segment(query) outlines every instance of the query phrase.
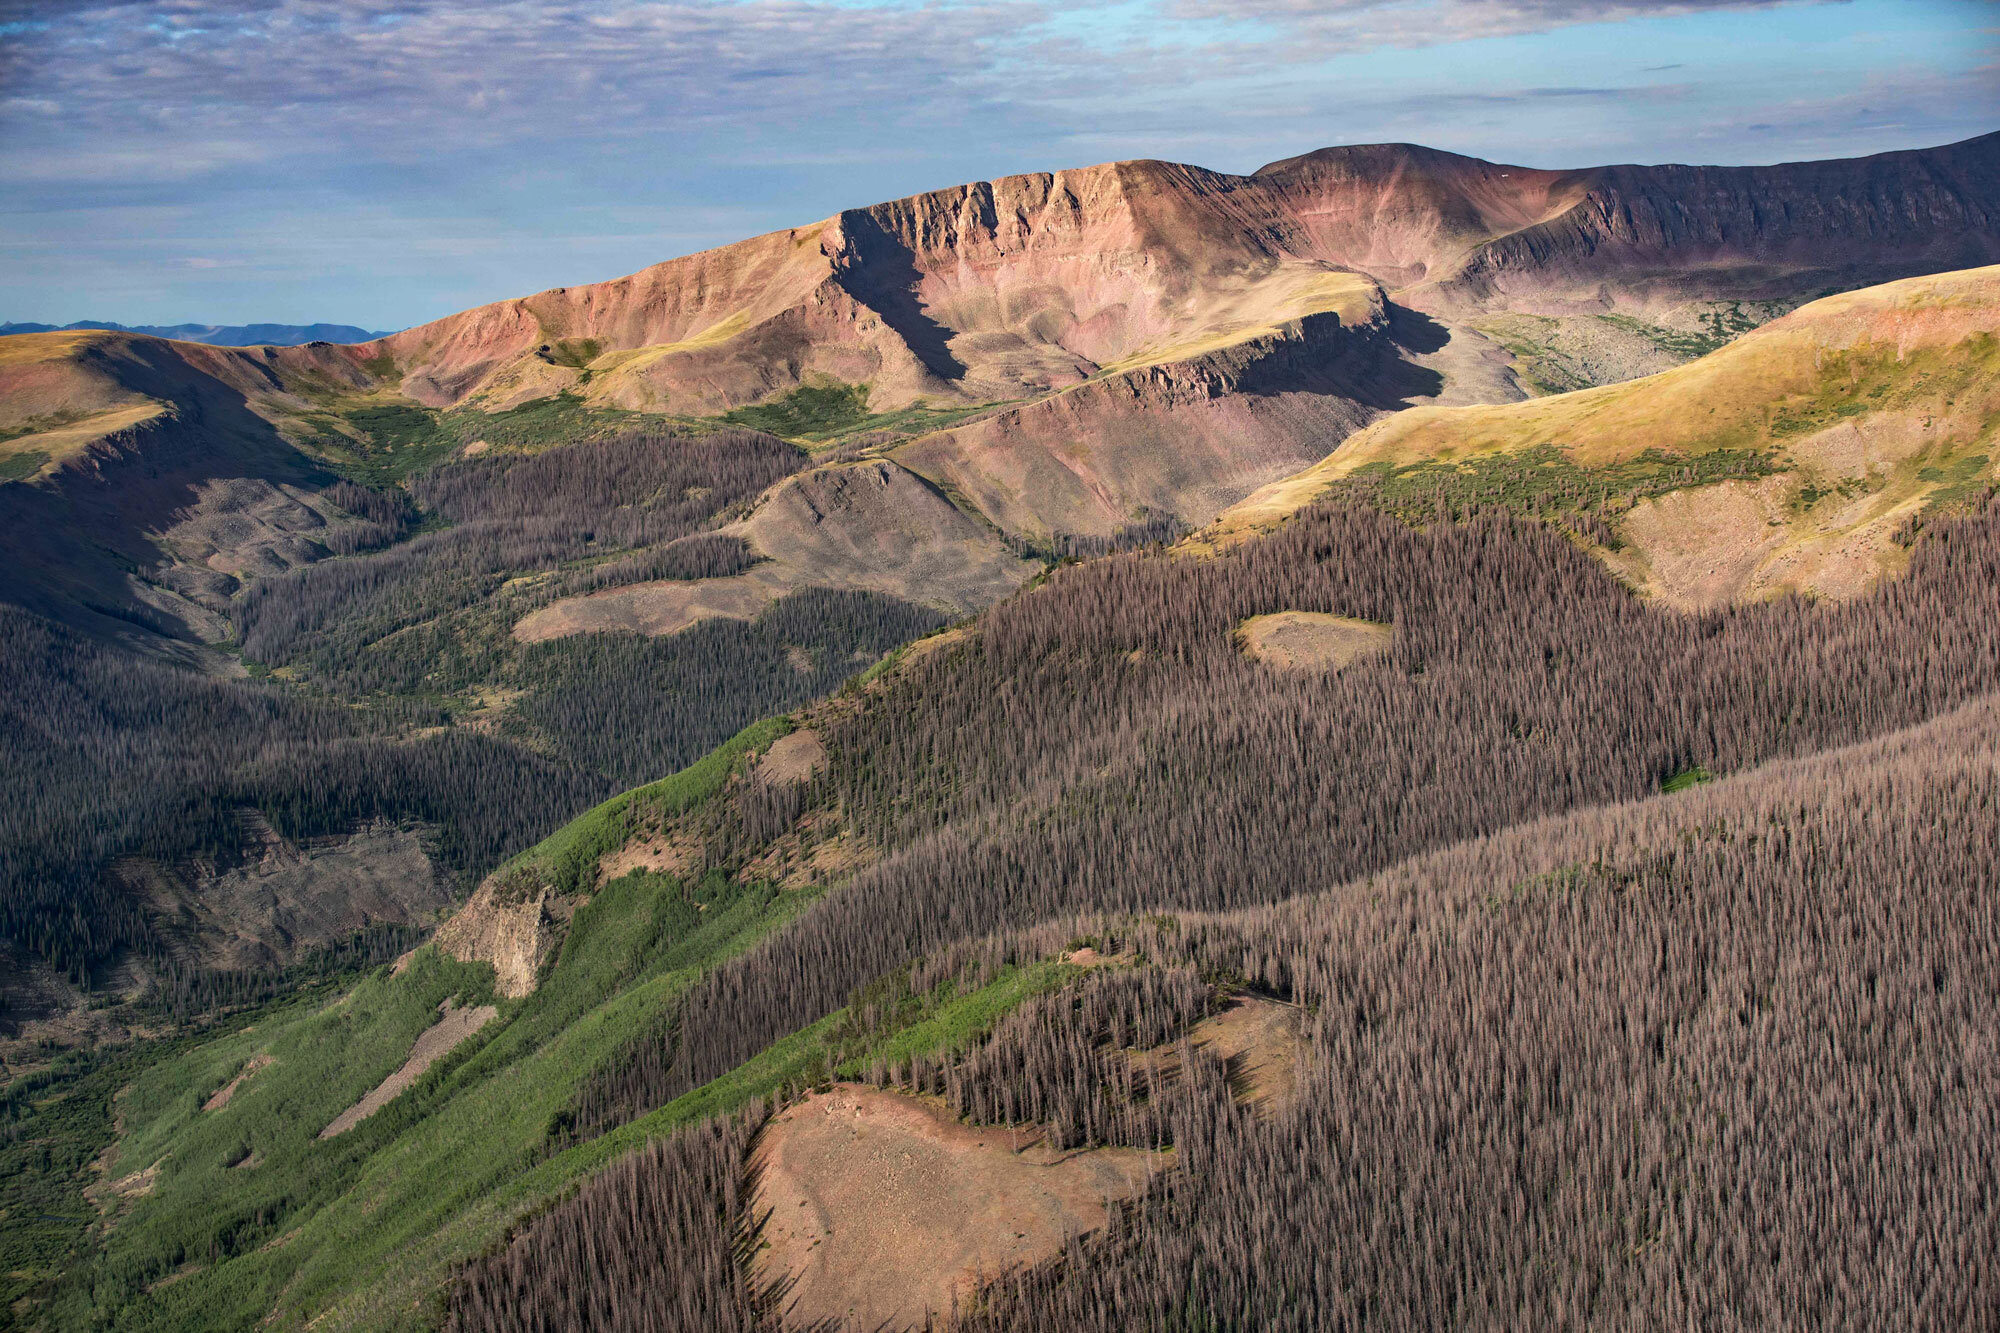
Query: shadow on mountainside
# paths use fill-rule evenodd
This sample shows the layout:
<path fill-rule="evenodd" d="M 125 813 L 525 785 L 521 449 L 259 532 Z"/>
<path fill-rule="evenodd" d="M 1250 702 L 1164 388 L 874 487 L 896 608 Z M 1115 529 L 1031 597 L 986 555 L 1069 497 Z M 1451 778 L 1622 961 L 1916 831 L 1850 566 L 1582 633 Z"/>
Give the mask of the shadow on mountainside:
<path fill-rule="evenodd" d="M 952 331 L 932 318 L 915 296 L 920 277 L 911 253 L 866 212 L 854 211 L 843 215 L 840 224 L 849 241 L 851 260 L 837 269 L 835 281 L 859 302 L 873 311 L 903 340 L 927 371 L 940 381 L 952 382 L 963 378 L 967 368 L 948 348 Z"/>
<path fill-rule="evenodd" d="M 168 342 L 139 338 L 108 342 L 85 353 L 123 386 L 165 404 L 161 416 L 104 437 L 41 483 L 0 486 L 0 598 L 97 636 L 159 648 L 158 639 L 198 639 L 191 626 L 136 597 L 135 577 L 173 557 L 156 539 L 196 504 L 205 485 L 239 477 L 319 489 L 337 478 L 284 440 L 273 424 L 252 410 L 243 391 L 182 358 Z"/>

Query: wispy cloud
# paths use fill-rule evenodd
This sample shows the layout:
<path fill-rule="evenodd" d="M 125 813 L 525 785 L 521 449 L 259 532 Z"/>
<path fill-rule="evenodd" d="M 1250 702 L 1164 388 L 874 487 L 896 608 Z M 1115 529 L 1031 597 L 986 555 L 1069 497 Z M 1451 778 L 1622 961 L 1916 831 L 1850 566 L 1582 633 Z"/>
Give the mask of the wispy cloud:
<path fill-rule="evenodd" d="M 140 321 L 338 318 L 374 326 L 411 322 L 469 302 L 595 278 L 855 204 L 985 176 L 1128 156 L 1174 157 L 1237 170 L 1333 142 L 1403 139 L 1549 166 L 1666 157 L 1750 160 L 1959 137 L 2000 118 L 1990 74 L 1993 38 L 1961 20 L 1995 6 L 1974 0 L 1045 0 L 0 0 L 0 247 L 36 262 L 0 266 L 0 317 L 71 317 L 78 308 Z M 1741 33 L 1776 32 L 1771 59 L 1751 64 Z"/>
<path fill-rule="evenodd" d="M 1694 15 L 1727 10 L 1767 9 L 1787 4 L 1826 3 L 1830 0 L 1277 0 L 1177 0 L 1177 10 L 1188 17 L 1255 20 L 1283 28 L 1283 47 L 1295 58 L 1314 58 L 1332 51 L 1359 52 L 1386 47 L 1425 47 L 1488 38 L 1543 33 L 1575 25 Z"/>

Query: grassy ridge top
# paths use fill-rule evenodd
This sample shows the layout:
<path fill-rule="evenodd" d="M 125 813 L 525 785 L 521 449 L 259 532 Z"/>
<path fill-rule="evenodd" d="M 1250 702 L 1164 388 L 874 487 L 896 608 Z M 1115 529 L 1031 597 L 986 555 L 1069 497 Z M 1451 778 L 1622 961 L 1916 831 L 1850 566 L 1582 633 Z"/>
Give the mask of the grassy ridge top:
<path fill-rule="evenodd" d="M 1205 540 L 1229 540 L 1270 526 L 1332 491 L 1362 484 L 1393 496 L 1468 498 L 1538 514 L 1587 494 L 1608 504 L 1607 517 L 1631 551 L 1616 564 L 1637 585 L 1682 603 L 1744 599 L 1790 588 L 1844 596 L 1900 560 L 1896 531 L 1935 505 L 1953 503 L 1991 481 L 1994 437 L 2000 426 L 2000 266 L 1886 284 L 1816 301 L 1687 365 L 1633 381 L 1511 404 L 1410 409 L 1360 432 L 1314 467 L 1266 487 L 1226 512 Z M 1686 546 L 1689 534 L 1728 547 L 1717 560 L 1701 563 L 1707 549 Z M 1675 498 L 1673 492 L 1713 489 L 1696 501 Z"/>

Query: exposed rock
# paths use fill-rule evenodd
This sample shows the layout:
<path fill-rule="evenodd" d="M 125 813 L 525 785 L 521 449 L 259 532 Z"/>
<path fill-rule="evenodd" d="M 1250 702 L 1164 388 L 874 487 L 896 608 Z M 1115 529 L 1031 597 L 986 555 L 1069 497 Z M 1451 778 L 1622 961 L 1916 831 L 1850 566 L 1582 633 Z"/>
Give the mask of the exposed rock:
<path fill-rule="evenodd" d="M 536 989 L 542 970 L 560 946 L 562 929 L 575 907 L 574 901 L 551 893 L 548 887 L 532 877 L 512 878 L 502 871 L 484 880 L 464 906 L 440 927 L 433 940 L 441 950 L 463 962 L 485 961 L 495 969 L 495 993 L 512 999 L 524 996 Z"/>

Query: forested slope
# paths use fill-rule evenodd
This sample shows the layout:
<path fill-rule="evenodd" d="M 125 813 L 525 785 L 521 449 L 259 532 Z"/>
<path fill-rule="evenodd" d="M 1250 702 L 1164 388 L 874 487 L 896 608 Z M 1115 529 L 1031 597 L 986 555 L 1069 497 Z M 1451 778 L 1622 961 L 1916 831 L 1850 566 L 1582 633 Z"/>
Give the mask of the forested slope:
<path fill-rule="evenodd" d="M 1173 1148 L 1173 1165 L 1113 1226 L 986 1290 L 967 1313 L 971 1326 L 1651 1326 L 1662 1316 L 1816 1325 L 1904 1310 L 1925 1328 L 1984 1307 L 1995 1089 L 1976 1072 L 1999 943 L 1983 887 L 1995 828 L 1992 697 L 2000 688 L 2000 516 L 1992 507 L 1931 525 L 1906 575 L 1844 605 L 1788 601 L 1691 616 L 1645 603 L 1551 530 L 1498 515 L 1417 529 L 1365 508 L 1314 509 L 1220 556 L 1119 555 L 1060 570 L 1041 586 L 903 658 L 789 724 L 806 728 L 825 759 L 764 774 L 765 730 L 681 784 L 614 804 L 496 876 L 496 894 L 540 903 L 557 943 L 539 980 L 478 1046 L 512 1051 L 426 1074 L 372 1133 L 365 1172 L 454 1141 L 453 1125 L 493 1095 L 534 1109 L 512 1111 L 488 1147 L 458 1146 L 458 1192 L 421 1207 L 410 1183 L 296 1197 L 255 1134 L 291 1136 L 283 1172 L 318 1171 L 317 1122 L 291 1120 L 276 1082 L 251 1142 L 237 1229 L 200 1258 L 212 1211 L 192 1206 L 240 1149 L 222 1117 L 159 1121 L 116 1171 L 160 1164 L 150 1196 L 131 1204 L 115 1284 L 89 1298 L 137 1325 L 543 1326 L 586 1308 L 606 1327 L 777 1326 L 786 1286 L 766 1288 L 739 1267 L 755 1250 L 754 1178 L 740 1174 L 770 1107 L 833 1078 L 943 1095 L 960 1115 L 1048 1124 L 1059 1138 Z M 1188 1050 L 1139 1083 L 1123 1046 L 1150 1047 L 1237 993 L 1301 1006 L 1300 1089 L 1280 1110 L 1242 1104 L 1225 1062 Z M 1334 669 L 1279 669 L 1245 656 L 1234 632 L 1242 618 L 1281 609 L 1324 611 L 1393 627 L 1389 652 Z M 391 1206 L 434 1239 L 329 1252 L 355 1207 Z M 669 1141 L 549 1213 L 561 1184 L 714 1113 L 750 1118 Z M 860 868 L 777 887 L 780 870 L 843 838 Z M 275 1032 L 158 1076 L 220 1084 Z M 393 1041 L 341 1077 L 358 1092 L 398 1059 Z M 580 961 L 612 938 L 647 942 L 608 971 Z M 727 949 L 675 955 L 726 909 Z M 1054 986 L 1079 998 L 999 1024 L 1011 1008 Z M 1864 1279 L 1885 1252 L 1909 1284 Z M 366 983 L 386 998 L 418 983 L 384 974 Z M 302 1227 L 312 1243 L 272 1252 L 265 1242 Z"/>

